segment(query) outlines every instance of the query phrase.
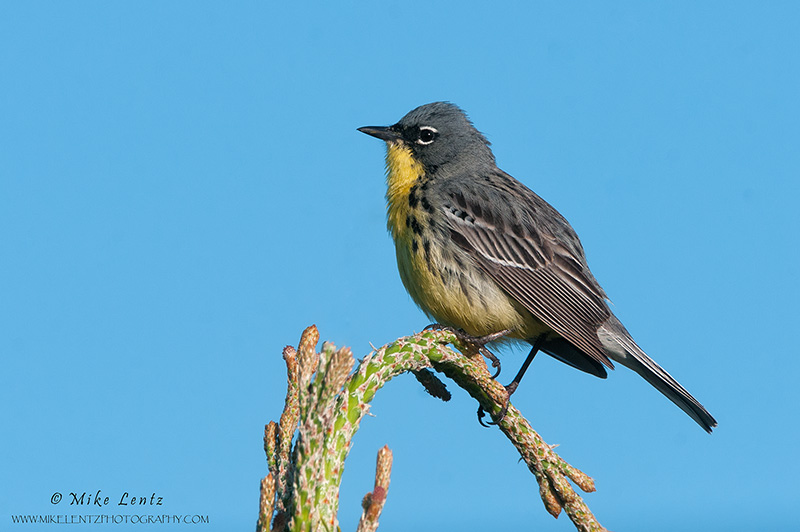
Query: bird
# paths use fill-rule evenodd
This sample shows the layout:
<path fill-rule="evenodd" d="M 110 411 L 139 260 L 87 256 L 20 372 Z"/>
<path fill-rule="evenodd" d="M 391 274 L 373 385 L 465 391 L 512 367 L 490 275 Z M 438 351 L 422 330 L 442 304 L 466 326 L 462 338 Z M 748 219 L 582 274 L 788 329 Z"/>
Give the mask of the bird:
<path fill-rule="evenodd" d="M 605 379 L 616 362 L 636 372 L 710 433 L 717 423 L 713 416 L 678 382 L 642 350 L 610 308 L 608 297 L 589 269 L 582 244 L 566 218 L 532 190 L 497 166 L 490 144 L 461 108 L 451 102 L 433 102 L 413 109 L 392 126 L 364 126 L 357 129 L 386 143 L 387 227 L 394 241 L 399 274 L 407 292 L 424 313 L 438 324 L 458 331 L 480 343 L 499 338 L 531 344 L 531 350 L 515 379 L 506 388 L 510 397 L 536 354 L 541 351 L 581 371 Z"/>

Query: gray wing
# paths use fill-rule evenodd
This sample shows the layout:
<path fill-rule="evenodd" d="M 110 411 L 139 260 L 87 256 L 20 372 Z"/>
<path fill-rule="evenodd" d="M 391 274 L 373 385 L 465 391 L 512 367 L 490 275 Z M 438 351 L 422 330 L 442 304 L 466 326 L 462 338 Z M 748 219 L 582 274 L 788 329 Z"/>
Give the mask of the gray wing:
<path fill-rule="evenodd" d="M 694 397 L 660 366 L 642 351 L 607 306 L 605 293 L 589 271 L 579 239 L 569 224 L 555 209 L 526 187 L 502 171 L 496 170 L 491 185 L 481 177 L 465 180 L 452 179 L 442 184 L 440 191 L 446 204 L 444 215 L 451 237 L 512 297 L 563 338 L 545 346 L 543 350 L 569 364 L 600 377 L 606 376 L 602 366 L 614 367 L 607 356 L 632 369 L 687 413 L 709 433 L 718 423 Z M 563 345 L 565 339 L 578 353 Z M 580 360 L 581 352 L 587 359 Z"/>
<path fill-rule="evenodd" d="M 582 247 L 575 232 L 556 210 L 532 191 L 502 171 L 496 170 L 491 183 L 479 177 L 471 180 L 450 179 L 442 183 L 439 191 L 445 201 L 444 216 L 454 242 L 467 251 L 498 285 L 532 314 L 588 357 L 601 364 L 613 368 L 598 337 L 597 330 L 612 315 L 605 301 L 606 295 L 588 269 Z"/>

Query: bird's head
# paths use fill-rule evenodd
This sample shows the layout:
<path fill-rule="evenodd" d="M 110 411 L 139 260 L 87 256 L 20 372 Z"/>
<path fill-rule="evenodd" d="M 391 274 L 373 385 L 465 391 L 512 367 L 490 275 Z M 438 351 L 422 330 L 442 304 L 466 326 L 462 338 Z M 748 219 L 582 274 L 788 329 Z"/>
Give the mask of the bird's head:
<path fill-rule="evenodd" d="M 494 164 L 494 158 L 487 140 L 475 127 L 463 111 L 454 104 L 446 102 L 435 102 L 418 107 L 411 111 L 395 124 L 387 127 L 379 126 L 362 127 L 357 130 L 385 141 L 389 150 L 398 149 L 408 152 L 415 161 L 428 171 L 452 165 L 465 166 L 474 170 L 484 164 Z"/>

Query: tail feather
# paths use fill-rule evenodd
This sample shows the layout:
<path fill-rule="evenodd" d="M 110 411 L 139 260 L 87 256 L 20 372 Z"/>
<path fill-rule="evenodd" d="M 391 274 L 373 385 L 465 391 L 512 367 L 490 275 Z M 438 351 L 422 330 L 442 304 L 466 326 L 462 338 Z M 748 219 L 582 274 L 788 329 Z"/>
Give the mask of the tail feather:
<path fill-rule="evenodd" d="M 665 370 L 653 360 L 638 346 L 618 319 L 613 316 L 598 330 L 599 338 L 609 357 L 613 360 L 631 369 L 637 373 L 696 421 L 703 429 L 710 433 L 717 423 L 711 414 L 681 385 Z"/>

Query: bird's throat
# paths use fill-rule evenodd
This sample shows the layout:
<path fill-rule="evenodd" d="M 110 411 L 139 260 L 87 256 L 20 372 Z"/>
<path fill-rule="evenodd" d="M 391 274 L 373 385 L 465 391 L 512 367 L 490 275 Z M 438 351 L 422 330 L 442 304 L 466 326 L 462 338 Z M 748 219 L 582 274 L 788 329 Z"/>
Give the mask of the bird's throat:
<path fill-rule="evenodd" d="M 410 148 L 398 142 L 388 142 L 387 147 L 386 161 L 387 199 L 387 225 L 394 238 L 398 238 L 406 228 L 406 219 L 410 211 L 409 202 L 409 196 L 411 189 L 424 174 L 423 166 L 415 159 Z"/>

